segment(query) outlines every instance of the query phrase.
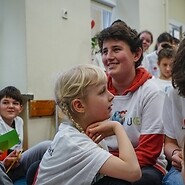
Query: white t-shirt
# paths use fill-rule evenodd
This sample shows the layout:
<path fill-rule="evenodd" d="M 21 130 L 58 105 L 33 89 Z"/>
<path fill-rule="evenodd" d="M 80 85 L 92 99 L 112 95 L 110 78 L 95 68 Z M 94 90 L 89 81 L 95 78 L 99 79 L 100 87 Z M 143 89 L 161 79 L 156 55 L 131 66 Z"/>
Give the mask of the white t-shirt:
<path fill-rule="evenodd" d="M 77 184 L 84 185 L 91 185 L 98 172 L 101 167 L 105 162 L 111 155 L 108 151 L 102 148 L 95 143 L 86 135 L 80 132 L 69 123 L 65 122 L 59 126 L 59 130 L 49 148 L 44 155 L 39 167 L 38 176 L 37 175 L 36 185 L 73 185 Z"/>
<path fill-rule="evenodd" d="M 157 78 L 153 78 L 152 80 L 156 83 L 163 92 L 168 93 L 169 93 L 169 91 L 173 88 L 171 80 L 164 80 Z"/>
<path fill-rule="evenodd" d="M 160 91 L 157 85 L 151 79 L 148 80 L 133 93 L 129 93 L 123 96 L 114 96 L 113 103 L 111 120 L 119 121 L 123 126 L 134 148 L 138 146 L 140 135 L 155 134 L 163 134 L 162 114 L 162 110 L 164 99 L 164 92 Z M 115 136 L 113 136 L 106 138 L 107 147 L 108 145 L 111 150 L 118 150 L 118 145 Z M 158 159 L 157 163 L 165 169 L 167 162 L 162 151 Z"/>
<path fill-rule="evenodd" d="M 178 95 L 178 91 L 176 89 L 172 89 L 169 93 L 170 94 L 166 95 L 164 103 L 163 118 L 164 130 L 165 134 L 169 137 L 177 140 L 179 148 L 180 147 L 182 147 L 185 134 L 185 98 L 182 98 L 184 97 Z"/>
<path fill-rule="evenodd" d="M 21 117 L 17 116 L 18 117 L 14 118 L 15 126 L 15 129 L 17 132 L 18 133 L 20 142 L 12 147 L 11 149 L 13 150 L 17 148 L 22 149 L 23 145 L 23 121 Z M 0 135 L 2 135 L 14 129 L 14 128 L 10 127 L 7 123 L 6 124 L 0 115 Z"/>
<path fill-rule="evenodd" d="M 111 119 L 117 121 L 119 121 L 123 126 L 131 142 L 134 147 L 137 147 L 139 138 L 141 134 L 163 134 L 162 113 L 162 107 L 164 99 L 164 95 L 159 89 L 155 83 L 154 83 L 152 79 L 148 80 L 133 93 L 128 93 L 127 95 L 121 96 L 115 96 L 113 100 L 112 115 Z M 106 138 L 106 142 L 108 146 L 114 149 L 117 149 L 118 147 L 116 140 L 114 139 L 114 144 L 108 141 L 110 140 Z M 108 138 L 115 138 L 116 137 L 112 136 Z"/>
<path fill-rule="evenodd" d="M 149 72 L 155 77 L 158 78 L 160 74 L 160 71 L 157 63 L 158 61 L 158 56 L 156 52 L 156 51 L 153 52 L 145 56 L 142 62 L 144 68 L 145 67 L 148 71 Z"/>

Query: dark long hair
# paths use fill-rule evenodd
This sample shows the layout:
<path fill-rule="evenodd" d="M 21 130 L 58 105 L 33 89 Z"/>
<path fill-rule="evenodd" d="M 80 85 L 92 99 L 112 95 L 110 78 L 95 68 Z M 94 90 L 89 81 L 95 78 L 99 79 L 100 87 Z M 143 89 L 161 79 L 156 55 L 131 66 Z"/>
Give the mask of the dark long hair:
<path fill-rule="evenodd" d="M 178 90 L 179 94 L 180 95 L 184 97 L 185 97 L 185 39 L 183 39 L 180 44 L 176 54 L 172 70 L 172 83 L 175 89 L 176 88 Z"/>

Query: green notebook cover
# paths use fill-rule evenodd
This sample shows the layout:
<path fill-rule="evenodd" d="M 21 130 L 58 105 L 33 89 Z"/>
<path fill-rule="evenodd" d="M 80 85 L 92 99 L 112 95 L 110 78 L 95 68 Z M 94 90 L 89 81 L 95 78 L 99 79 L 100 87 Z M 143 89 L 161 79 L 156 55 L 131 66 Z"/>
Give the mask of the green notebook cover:
<path fill-rule="evenodd" d="M 2 135 L 0 135 L 0 150 L 4 151 L 9 149 L 15 145 L 15 144 L 19 143 L 20 139 L 19 141 L 19 137 L 15 129 L 12 130 Z"/>

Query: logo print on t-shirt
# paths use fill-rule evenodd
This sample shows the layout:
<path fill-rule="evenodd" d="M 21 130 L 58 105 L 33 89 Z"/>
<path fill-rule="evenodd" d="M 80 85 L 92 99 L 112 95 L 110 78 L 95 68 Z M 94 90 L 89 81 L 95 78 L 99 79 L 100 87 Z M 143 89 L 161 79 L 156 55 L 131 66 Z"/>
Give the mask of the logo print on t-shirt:
<path fill-rule="evenodd" d="M 138 126 L 142 124 L 141 123 L 140 117 L 136 116 L 132 117 L 126 117 L 127 111 L 128 110 L 123 110 L 125 111 L 116 111 L 111 118 L 111 120 L 120 122 L 121 125 L 125 125 L 129 126 L 133 125 L 133 124 Z"/>
<path fill-rule="evenodd" d="M 113 122 L 114 121 L 117 121 L 121 123 L 123 125 L 125 121 L 125 116 L 127 112 L 127 110 L 123 110 L 125 111 L 116 111 L 112 117 Z"/>
<path fill-rule="evenodd" d="M 54 151 L 55 150 L 51 148 L 51 145 L 48 149 L 48 152 L 51 157 L 52 155 Z"/>

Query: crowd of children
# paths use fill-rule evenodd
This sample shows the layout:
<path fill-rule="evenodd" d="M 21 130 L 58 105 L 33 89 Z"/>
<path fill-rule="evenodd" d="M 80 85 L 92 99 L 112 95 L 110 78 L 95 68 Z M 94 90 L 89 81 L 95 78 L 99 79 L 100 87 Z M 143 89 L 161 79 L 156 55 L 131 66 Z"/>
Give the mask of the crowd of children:
<path fill-rule="evenodd" d="M 53 141 L 45 141 L 36 145 L 19 155 L 19 151 L 22 150 L 23 136 L 23 121 L 19 116 L 23 106 L 22 97 L 20 91 L 16 88 L 12 86 L 8 86 L 0 91 L 0 136 L 14 129 L 18 132 L 20 142 L 7 151 L 0 150 L 0 184 L 12 185 L 15 181 L 21 177 L 25 177 L 28 170 L 32 163 L 41 159 L 34 181 L 33 185 L 75 185 L 73 184 L 97 185 L 183 185 L 185 180 L 185 85 L 185 39 L 181 41 L 178 48 L 174 48 L 173 43 L 173 39 L 169 34 L 165 32 L 160 35 L 157 40 L 157 48 L 153 55 L 155 54 L 155 63 L 149 62 L 150 54 L 145 53 L 153 41 L 153 36 L 150 31 L 146 30 L 138 34 L 137 31 L 131 28 L 124 21 L 118 20 L 110 24 L 112 25 L 104 29 L 96 35 L 106 73 L 99 67 L 91 64 L 77 65 L 62 73 L 57 79 L 54 90 L 56 103 L 63 113 L 66 115 L 67 119 L 61 123 Z M 148 65 L 157 67 L 157 73 L 154 74 L 148 67 Z M 171 168 L 167 170 L 167 163 L 171 163 Z M 10 170 L 9 169 L 14 160 L 15 162 Z"/>

